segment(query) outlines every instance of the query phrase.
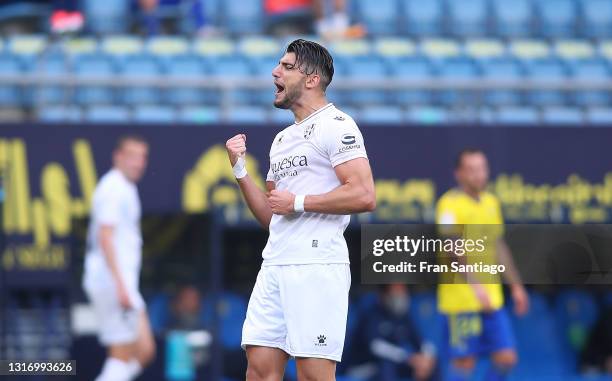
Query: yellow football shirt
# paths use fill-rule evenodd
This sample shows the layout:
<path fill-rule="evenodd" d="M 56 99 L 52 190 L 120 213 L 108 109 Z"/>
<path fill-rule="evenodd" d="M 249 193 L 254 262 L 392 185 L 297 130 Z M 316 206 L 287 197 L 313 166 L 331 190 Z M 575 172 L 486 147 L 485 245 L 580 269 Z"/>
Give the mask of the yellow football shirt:
<path fill-rule="evenodd" d="M 460 234 L 463 239 L 476 239 L 486 236 L 488 243 L 486 253 L 487 258 L 486 263 L 496 264 L 496 241 L 503 236 L 503 219 L 499 201 L 493 194 L 486 192 L 481 193 L 479 199 L 475 199 L 458 189 L 453 189 L 446 192 L 438 201 L 436 208 L 436 224 L 447 224 L 464 225 Z M 438 309 L 444 313 L 460 313 L 481 311 L 482 308 L 470 284 L 439 284 L 438 289 Z M 503 293 L 501 282 L 492 284 L 482 284 L 488 293 L 493 309 L 500 309 L 503 305 Z M 469 263 L 471 257 L 466 257 Z"/>

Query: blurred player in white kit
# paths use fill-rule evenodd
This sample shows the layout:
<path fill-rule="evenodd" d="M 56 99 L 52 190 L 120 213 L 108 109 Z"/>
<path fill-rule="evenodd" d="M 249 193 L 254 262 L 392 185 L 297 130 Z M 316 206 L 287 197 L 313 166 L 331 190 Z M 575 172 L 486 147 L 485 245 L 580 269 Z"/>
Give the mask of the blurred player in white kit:
<path fill-rule="evenodd" d="M 146 168 L 148 155 L 148 144 L 142 137 L 129 135 L 119 139 L 113 154 L 113 168 L 101 178 L 94 192 L 87 241 L 87 248 L 83 281 L 83 287 L 94 308 L 99 330 L 98 335 L 100 343 L 107 348 L 107 358 L 96 381 L 127 381 L 135 379 L 146 365 L 152 361 L 155 355 L 155 344 L 146 312 L 145 304 L 138 289 L 141 263 L 142 238 L 140 228 L 141 206 L 136 185 L 143 175 Z"/>

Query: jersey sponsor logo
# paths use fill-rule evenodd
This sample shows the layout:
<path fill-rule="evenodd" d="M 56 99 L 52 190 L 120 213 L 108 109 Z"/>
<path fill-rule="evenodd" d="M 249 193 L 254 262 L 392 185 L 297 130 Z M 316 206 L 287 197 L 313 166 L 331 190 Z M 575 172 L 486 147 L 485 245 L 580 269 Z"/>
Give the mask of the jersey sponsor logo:
<path fill-rule="evenodd" d="M 342 143 L 345 145 L 350 145 L 355 143 L 356 142 L 356 138 L 354 134 L 344 134 L 341 139 Z"/>
<path fill-rule="evenodd" d="M 284 136 L 285 135 L 280 135 L 276 141 L 276 145 L 280 145 Z"/>
<path fill-rule="evenodd" d="M 310 126 L 305 127 L 304 132 L 304 138 L 308 140 L 311 136 L 314 130 L 315 126 L 314 122 L 313 124 L 309 125 Z"/>
<path fill-rule="evenodd" d="M 294 168 L 308 166 L 308 161 L 305 155 L 293 155 L 284 158 L 276 163 L 272 163 L 271 166 L 272 172 L 275 174 L 281 171 Z"/>
<path fill-rule="evenodd" d="M 343 121 L 346 119 L 343 116 L 339 115 L 336 116 L 332 119 L 339 121 Z"/>

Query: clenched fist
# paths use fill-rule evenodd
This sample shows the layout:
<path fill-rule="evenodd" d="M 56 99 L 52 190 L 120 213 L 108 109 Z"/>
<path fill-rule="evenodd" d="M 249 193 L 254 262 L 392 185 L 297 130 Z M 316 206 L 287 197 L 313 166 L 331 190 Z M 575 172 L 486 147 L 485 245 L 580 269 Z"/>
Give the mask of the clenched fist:
<path fill-rule="evenodd" d="M 239 157 L 244 155 L 246 152 L 246 134 L 238 134 L 226 141 L 226 147 L 232 168 L 236 163 Z"/>
<path fill-rule="evenodd" d="M 290 214 L 294 212 L 294 208 L 295 194 L 285 190 L 277 190 L 275 189 L 268 193 L 268 203 L 271 209 L 274 214 L 283 215 Z"/>

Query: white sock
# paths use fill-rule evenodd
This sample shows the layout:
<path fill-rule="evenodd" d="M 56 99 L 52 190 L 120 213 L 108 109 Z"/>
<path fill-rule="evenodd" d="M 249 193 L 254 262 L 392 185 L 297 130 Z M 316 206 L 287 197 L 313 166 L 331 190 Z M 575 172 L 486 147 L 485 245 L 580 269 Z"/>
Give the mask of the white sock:
<path fill-rule="evenodd" d="M 130 368 L 130 380 L 134 380 L 135 379 L 141 374 L 143 369 L 141 365 L 137 359 L 134 358 L 130 360 L 128 364 Z"/>
<path fill-rule="evenodd" d="M 130 372 L 131 368 L 129 362 L 125 362 L 115 358 L 110 357 L 106 359 L 100 374 L 95 381 L 131 381 Z"/>

